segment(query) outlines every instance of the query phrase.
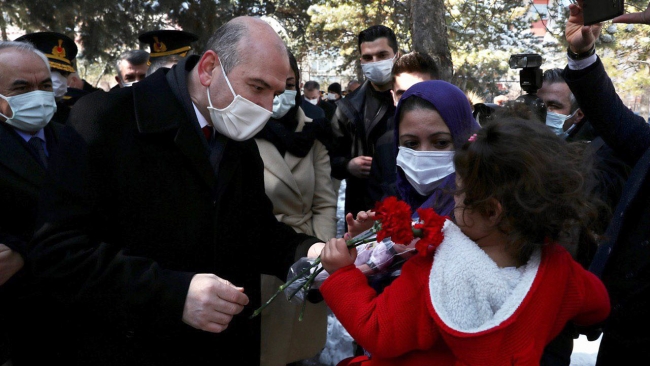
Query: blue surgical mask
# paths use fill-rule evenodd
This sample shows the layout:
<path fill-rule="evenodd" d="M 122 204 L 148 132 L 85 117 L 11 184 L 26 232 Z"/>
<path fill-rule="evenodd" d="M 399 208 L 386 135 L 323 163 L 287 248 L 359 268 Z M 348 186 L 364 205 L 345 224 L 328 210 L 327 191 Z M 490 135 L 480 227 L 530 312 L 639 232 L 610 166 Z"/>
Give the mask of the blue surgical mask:
<path fill-rule="evenodd" d="M 6 123 L 22 131 L 29 132 L 36 132 L 43 128 L 48 124 L 55 113 L 57 108 L 53 92 L 39 90 L 8 97 L 0 94 L 0 98 L 6 100 L 12 112 L 11 118 L 1 113 L 0 115 L 6 119 Z"/>
<path fill-rule="evenodd" d="M 290 109 L 294 107 L 296 103 L 295 100 L 298 91 L 292 90 L 285 90 L 285 93 L 275 96 L 273 104 L 273 111 L 272 118 L 278 119 L 283 117 Z"/>
<path fill-rule="evenodd" d="M 57 101 L 63 98 L 67 92 L 67 78 L 62 75 L 56 71 L 51 71 L 51 77 L 53 88 L 54 96 Z"/>
<path fill-rule="evenodd" d="M 546 120 L 545 124 L 550 127 L 553 132 L 557 135 L 561 135 L 564 132 L 563 127 L 566 121 L 571 118 L 575 115 L 578 109 L 571 114 L 567 116 L 562 114 L 551 112 L 547 112 Z"/>

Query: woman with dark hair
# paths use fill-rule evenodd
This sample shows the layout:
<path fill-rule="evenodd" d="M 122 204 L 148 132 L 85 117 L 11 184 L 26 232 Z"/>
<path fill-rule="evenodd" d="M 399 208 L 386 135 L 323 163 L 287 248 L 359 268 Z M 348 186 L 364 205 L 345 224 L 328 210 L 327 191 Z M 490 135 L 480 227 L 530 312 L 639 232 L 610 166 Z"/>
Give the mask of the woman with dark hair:
<path fill-rule="evenodd" d="M 285 92 L 274 99 L 273 115 L 262 131 L 255 137 L 264 165 L 264 180 L 266 194 L 272 202 L 276 218 L 300 232 L 326 240 L 336 236 L 336 209 L 337 199 L 330 176 L 330 163 L 327 149 L 321 141 L 328 126 L 325 120 L 312 120 L 306 117 L 301 107 L 301 98 L 299 88 L 299 70 L 294 55 L 288 53 L 292 70 L 287 79 Z M 310 358 L 318 354 L 325 344 L 327 327 L 327 309 L 324 303 L 308 304 L 304 312 L 304 319 L 299 322 L 300 306 L 290 303 L 283 298 L 273 302 L 262 314 L 262 335 L 261 364 L 267 366 L 284 366 L 289 363 Z M 262 299 L 268 299 L 283 282 L 272 276 L 262 276 Z"/>

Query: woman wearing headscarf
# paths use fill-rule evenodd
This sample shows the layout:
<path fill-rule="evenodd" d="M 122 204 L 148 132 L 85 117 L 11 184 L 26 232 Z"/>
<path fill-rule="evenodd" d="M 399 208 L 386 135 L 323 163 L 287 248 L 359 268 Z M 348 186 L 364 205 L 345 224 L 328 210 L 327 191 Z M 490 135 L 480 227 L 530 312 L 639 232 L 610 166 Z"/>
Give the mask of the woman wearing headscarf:
<path fill-rule="evenodd" d="M 455 174 L 453 162 L 454 151 L 464 143 L 474 133 L 481 128 L 473 117 L 470 105 L 465 94 L 457 87 L 445 81 L 435 80 L 421 82 L 413 85 L 402 96 L 395 112 L 394 149 L 397 165 L 396 188 L 400 199 L 408 203 L 414 212 L 413 220 L 418 218 L 416 210 L 420 208 L 433 208 L 440 216 L 452 216 L 454 206 Z M 395 245 L 387 239 L 379 243 L 372 243 L 366 248 L 360 247 L 356 262 L 357 267 L 369 277 L 370 283 L 379 293 L 400 274 L 401 265 L 414 253 L 411 246 Z M 347 214 L 348 231 L 346 238 L 354 236 L 372 227 L 373 212 L 359 212 L 355 220 L 351 214 Z M 329 324 L 332 329 L 341 325 Z"/>
<path fill-rule="evenodd" d="M 396 124 L 395 133 L 395 151 L 397 155 L 397 189 L 401 196 L 413 209 L 432 207 L 439 214 L 444 216 L 452 213 L 454 205 L 452 192 L 455 187 L 455 176 L 453 162 L 454 150 L 459 147 L 474 133 L 480 128 L 472 114 L 470 105 L 465 94 L 454 85 L 440 80 L 416 83 L 403 95 L 397 107 L 395 117 Z"/>
<path fill-rule="evenodd" d="M 287 79 L 285 92 L 274 99 L 272 117 L 262 131 L 255 137 L 264 165 L 264 178 L 266 194 L 272 202 L 276 218 L 290 226 L 296 231 L 317 237 L 325 242 L 336 235 L 336 211 L 337 199 L 330 176 L 330 163 L 327 150 L 319 138 L 323 140 L 328 126 L 325 120 L 312 120 L 306 117 L 301 107 L 301 98 L 299 88 L 299 70 L 294 55 L 288 53 L 292 70 Z M 261 364 L 265 366 L 284 366 L 289 363 L 309 358 L 318 354 L 325 344 L 327 327 L 327 308 L 323 301 L 317 304 L 309 303 L 304 311 L 304 320 L 298 321 L 301 306 L 290 303 L 283 298 L 273 302 L 262 314 L 262 335 Z M 283 282 L 272 276 L 262 276 L 262 299 L 266 302 Z"/>

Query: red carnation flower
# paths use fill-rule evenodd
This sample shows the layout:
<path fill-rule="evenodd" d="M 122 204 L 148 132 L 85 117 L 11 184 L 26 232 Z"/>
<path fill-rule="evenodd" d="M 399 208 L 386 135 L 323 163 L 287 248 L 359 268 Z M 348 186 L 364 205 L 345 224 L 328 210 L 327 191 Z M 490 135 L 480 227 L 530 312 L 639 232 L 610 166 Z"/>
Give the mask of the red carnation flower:
<path fill-rule="evenodd" d="M 429 255 L 438 247 L 444 238 L 442 231 L 443 226 L 447 218 L 439 215 L 431 208 L 417 210 L 419 217 L 419 222 L 414 225 L 414 229 L 416 232 L 416 236 L 420 238 L 420 239 L 415 246 L 419 254 L 424 256 Z"/>
<path fill-rule="evenodd" d="M 399 244 L 409 244 L 414 238 L 411 223 L 411 219 L 412 213 L 411 208 L 406 202 L 398 200 L 396 197 L 391 196 L 386 198 L 375 206 L 375 216 L 377 220 L 381 222 L 381 228 L 377 234 L 377 242 L 381 242 L 385 238 L 390 237 L 393 242 Z"/>

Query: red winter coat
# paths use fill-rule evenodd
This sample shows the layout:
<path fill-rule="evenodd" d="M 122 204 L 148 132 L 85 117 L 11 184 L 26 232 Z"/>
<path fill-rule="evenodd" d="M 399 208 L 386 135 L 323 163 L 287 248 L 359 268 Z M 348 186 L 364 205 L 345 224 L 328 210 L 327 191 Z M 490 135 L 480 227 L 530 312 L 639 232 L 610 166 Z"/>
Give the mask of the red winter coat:
<path fill-rule="evenodd" d="M 604 320 L 610 312 L 609 297 L 601 281 L 574 261 L 566 250 L 555 244 L 547 245 L 533 255 L 526 266 L 520 267 L 514 287 L 506 284 L 513 283 L 477 245 L 463 234 L 457 226 L 447 220 L 443 230 L 445 237 L 433 256 L 417 256 L 406 262 L 399 277 L 379 295 L 368 285 L 366 277 L 352 265 L 336 271 L 324 283 L 320 289 L 329 307 L 355 340 L 373 356 L 370 365 L 538 365 L 545 346 L 571 321 L 579 325 L 590 325 Z"/>

